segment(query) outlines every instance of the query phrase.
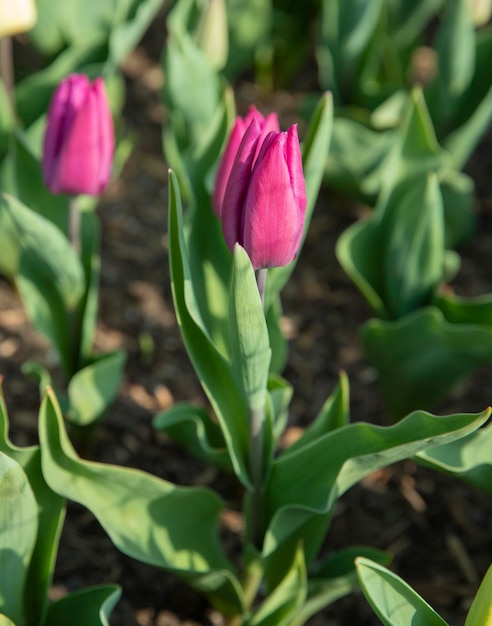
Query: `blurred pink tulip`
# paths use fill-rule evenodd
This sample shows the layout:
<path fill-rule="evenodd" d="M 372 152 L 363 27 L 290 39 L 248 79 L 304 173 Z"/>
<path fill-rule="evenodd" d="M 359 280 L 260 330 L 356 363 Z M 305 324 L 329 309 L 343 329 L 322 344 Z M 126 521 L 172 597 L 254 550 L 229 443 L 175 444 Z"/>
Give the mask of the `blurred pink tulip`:
<path fill-rule="evenodd" d="M 294 124 L 286 133 L 273 131 L 264 136 L 257 120 L 253 119 L 247 129 L 239 147 L 227 184 L 222 205 L 221 220 L 225 240 L 230 250 L 238 243 L 246 250 L 255 269 L 283 266 L 291 262 L 296 256 L 301 242 L 306 208 L 306 193 L 297 128 Z"/>
<path fill-rule="evenodd" d="M 53 95 L 49 110 L 43 148 L 43 172 L 45 183 L 52 193 L 80 194 L 99 195 L 106 188 L 110 177 L 115 144 L 113 123 L 103 81 L 100 77 L 91 84 L 87 76 L 72 74 L 62 81 Z"/>
<path fill-rule="evenodd" d="M 246 131 L 253 120 L 256 120 L 258 133 L 263 138 L 271 131 L 279 131 L 279 125 L 276 113 L 271 113 L 265 118 L 254 106 L 250 106 L 247 114 L 244 118 L 237 117 L 217 171 L 212 201 L 213 207 L 218 217 L 220 218 L 224 195 L 230 173 L 240 145 Z"/>

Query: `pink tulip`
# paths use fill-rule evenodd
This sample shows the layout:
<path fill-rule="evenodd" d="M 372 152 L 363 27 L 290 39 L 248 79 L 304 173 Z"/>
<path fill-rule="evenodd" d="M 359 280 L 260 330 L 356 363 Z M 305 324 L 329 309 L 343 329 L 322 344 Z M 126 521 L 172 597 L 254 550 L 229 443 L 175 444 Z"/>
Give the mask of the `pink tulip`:
<path fill-rule="evenodd" d="M 107 185 L 110 177 L 115 144 L 113 123 L 103 81 L 100 77 L 91 84 L 87 76 L 72 74 L 62 81 L 55 92 L 50 105 L 43 147 L 43 172 L 45 183 L 52 193 L 99 195 Z"/>
<path fill-rule="evenodd" d="M 212 201 L 213 207 L 218 217 L 220 218 L 224 195 L 230 173 L 240 145 L 246 131 L 254 119 L 258 123 L 259 133 L 263 138 L 271 131 L 279 131 L 279 125 L 276 113 L 271 113 L 265 118 L 254 106 L 250 106 L 247 114 L 244 118 L 237 117 L 217 171 Z"/>
<path fill-rule="evenodd" d="M 291 262 L 296 256 L 301 242 L 306 208 L 306 193 L 297 128 L 294 124 L 287 132 L 270 132 L 264 137 L 258 121 L 253 119 L 246 131 L 238 150 L 228 181 L 222 206 L 221 219 L 225 240 L 230 250 L 238 243 L 246 250 L 255 269 L 283 266 Z"/>

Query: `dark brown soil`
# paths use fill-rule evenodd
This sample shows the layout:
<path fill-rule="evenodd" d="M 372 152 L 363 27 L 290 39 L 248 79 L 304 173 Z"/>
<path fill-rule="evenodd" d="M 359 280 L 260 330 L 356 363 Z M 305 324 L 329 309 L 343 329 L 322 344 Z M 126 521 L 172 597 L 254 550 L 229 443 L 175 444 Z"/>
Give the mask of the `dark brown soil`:
<path fill-rule="evenodd" d="M 218 489 L 232 510 L 227 520 L 232 550 L 241 520 L 232 512 L 238 508 L 237 495 L 228 478 L 186 454 L 178 445 L 152 430 L 151 417 L 177 400 L 204 402 L 203 393 L 187 357 L 176 325 L 171 296 L 167 251 L 167 168 L 162 156 L 160 129 L 166 118 L 158 97 L 162 81 L 154 38 L 133 54 L 124 67 L 129 85 L 125 122 L 137 138 L 136 148 L 119 179 L 111 184 L 98 209 L 103 225 L 102 271 L 98 347 L 105 350 L 123 346 L 129 355 L 122 391 L 99 431 L 91 453 L 99 461 L 137 467 L 182 485 L 201 484 Z M 479 582 L 492 560 L 492 498 L 453 479 L 419 468 L 412 462 L 404 462 L 370 476 L 341 499 L 326 544 L 326 550 L 362 543 L 384 549 L 394 554 L 393 566 L 452 626 L 460 626 Z M 347 370 L 351 385 L 352 420 L 388 424 L 374 371 L 367 364 L 358 339 L 358 328 L 372 313 L 336 261 L 333 248 L 340 233 L 358 217 L 363 207 L 323 190 L 298 267 L 283 294 L 285 325 L 291 340 L 286 377 L 296 388 L 291 411 L 291 427 L 303 427 L 311 421 L 336 383 L 339 369 Z M 165 626 L 222 624 L 221 619 L 198 594 L 172 576 L 118 554 L 89 512 L 70 504 L 56 568 L 54 595 L 88 585 L 112 581 L 122 585 L 123 595 L 111 622 L 116 626 Z M 5 379 L 5 391 L 16 443 L 35 442 L 39 398 L 35 381 L 23 374 L 20 366 L 33 356 L 53 367 L 53 354 L 27 324 L 18 296 L 6 281 L 0 281 L 0 370 Z M 467 168 L 477 183 L 479 226 L 476 238 L 463 250 L 463 268 L 457 288 L 478 294 L 492 291 L 492 264 L 488 258 L 492 245 L 492 135 L 487 136 Z M 492 364 L 461 385 L 435 413 L 480 411 L 492 401 L 490 388 Z M 318 626 L 375 625 L 379 623 L 361 596 L 357 594 L 330 607 L 309 623 Z M 258 101 L 252 86 L 244 82 L 238 92 L 243 100 Z M 285 94 L 276 101 L 287 115 L 292 98 Z"/>

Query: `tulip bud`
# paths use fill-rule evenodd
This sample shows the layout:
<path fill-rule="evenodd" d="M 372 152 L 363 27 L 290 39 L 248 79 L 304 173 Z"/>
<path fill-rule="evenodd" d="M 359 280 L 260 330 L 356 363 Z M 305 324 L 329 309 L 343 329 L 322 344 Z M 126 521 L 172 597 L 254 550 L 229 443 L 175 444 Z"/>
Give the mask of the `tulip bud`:
<path fill-rule="evenodd" d="M 222 206 L 221 219 L 225 240 L 230 250 L 238 243 L 246 250 L 255 269 L 288 265 L 296 256 L 301 242 L 306 208 L 306 193 L 297 128 L 294 124 L 287 132 L 269 132 L 264 138 L 257 120 L 253 119 L 245 133 L 229 177 Z"/>
<path fill-rule="evenodd" d="M 34 0 L 0 0 L 0 37 L 12 36 L 29 30 L 35 25 L 37 18 L 37 12 Z"/>
<path fill-rule="evenodd" d="M 237 117 L 217 171 L 212 201 L 213 208 L 220 219 L 223 200 L 225 191 L 231 170 L 238 152 L 239 147 L 247 129 L 254 119 L 257 123 L 258 134 L 263 138 L 271 131 L 280 131 L 277 115 L 274 113 L 269 114 L 266 118 L 252 105 L 244 118 Z M 257 148 L 261 147 L 260 141 Z"/>
<path fill-rule="evenodd" d="M 45 183 L 52 193 L 80 194 L 99 195 L 107 185 L 110 177 L 115 144 L 113 123 L 102 78 L 97 78 L 92 85 L 86 75 L 72 74 L 62 81 L 54 94 L 49 110 L 43 148 L 43 172 Z"/>
<path fill-rule="evenodd" d="M 215 69 L 219 70 L 223 68 L 227 62 L 229 42 L 228 41 L 228 30 L 226 6 L 225 0 L 207 0 L 202 12 L 198 26 L 196 36 L 196 43 L 210 63 Z"/>

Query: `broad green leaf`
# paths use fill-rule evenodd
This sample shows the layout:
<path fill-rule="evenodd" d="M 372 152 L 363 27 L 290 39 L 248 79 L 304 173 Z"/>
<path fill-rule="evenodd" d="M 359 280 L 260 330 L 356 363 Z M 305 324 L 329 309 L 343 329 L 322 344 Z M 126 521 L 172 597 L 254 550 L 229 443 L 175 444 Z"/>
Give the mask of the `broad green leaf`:
<path fill-rule="evenodd" d="M 271 355 L 267 326 L 254 271 L 247 253 L 237 243 L 234 250 L 234 268 L 232 278 L 229 309 L 232 368 L 238 385 L 246 397 L 248 405 L 250 411 L 260 411 L 264 410 Z"/>
<path fill-rule="evenodd" d="M 0 610 L 12 620 L 20 623 L 24 622 L 23 610 L 24 594 L 30 560 L 35 546 L 38 523 L 37 506 L 35 498 L 28 480 L 20 465 L 0 451 L 0 570 L 2 574 L 0 578 Z"/>
<path fill-rule="evenodd" d="M 36 329 L 50 340 L 59 352 L 65 371 L 71 372 L 76 355 L 71 340 L 70 315 L 74 314 L 84 290 L 84 273 L 76 253 L 62 233 L 51 223 L 10 196 L 4 195 L 0 198 L 0 222 L 2 226 L 2 233 L 13 242 L 11 250 L 16 256 L 13 265 L 16 270 L 15 280 L 28 316 Z"/>
<path fill-rule="evenodd" d="M 333 99 L 331 93 L 326 93 L 321 97 L 313 114 L 307 134 L 302 147 L 303 169 L 306 185 L 307 201 L 306 216 L 304 225 L 303 242 L 306 236 L 317 199 L 325 168 L 325 164 L 330 145 L 333 128 Z M 297 261 L 296 259 L 285 267 L 271 269 L 268 276 L 266 302 L 266 309 L 268 309 L 272 300 L 272 293 L 278 293 L 287 282 L 295 267 Z"/>
<path fill-rule="evenodd" d="M 382 5 L 381 0 L 354 0 L 348 3 L 344 0 L 324 0 L 322 12 L 321 32 L 321 40 L 317 53 L 320 70 L 320 79 L 322 86 L 326 89 L 333 90 L 337 101 L 350 100 L 352 96 L 352 86 L 356 83 L 359 69 L 362 63 L 362 57 L 376 29 L 380 16 Z"/>
<path fill-rule="evenodd" d="M 443 141 L 443 146 L 452 154 L 454 167 L 460 169 L 465 165 L 474 149 L 489 126 L 492 119 L 492 87 L 490 77 L 490 60 L 492 52 L 492 28 L 490 26 L 476 33 L 476 56 L 475 71 L 468 89 L 463 93 L 456 104 L 456 111 L 453 121 L 453 129 Z"/>
<path fill-rule="evenodd" d="M 339 382 L 337 386 L 327 399 L 321 409 L 314 421 L 308 426 L 301 437 L 283 452 L 283 457 L 295 452 L 326 434 L 344 426 L 349 423 L 349 383 L 348 378 L 345 372 L 341 372 L 339 378 Z"/>
<path fill-rule="evenodd" d="M 492 443 L 492 423 L 466 436 L 461 439 L 445 445 L 430 448 L 417 454 L 415 458 L 418 462 L 432 468 L 455 476 L 492 495 L 492 459 L 491 455 Z"/>
<path fill-rule="evenodd" d="M 81 460 L 75 453 L 64 429 L 64 423 L 53 392 L 48 390 L 41 407 L 39 423 L 43 474 L 50 487 L 56 492 L 85 506 L 93 513 L 118 549 L 133 558 L 178 574 L 194 587 L 204 592 L 215 605 L 227 614 L 240 612 L 242 603 L 240 586 L 219 543 L 218 527 L 222 501 L 214 492 L 202 488 L 180 487 L 139 470 Z"/>
<path fill-rule="evenodd" d="M 98 356 L 96 361 L 76 372 L 70 380 L 68 387 L 69 410 L 68 419 L 79 426 L 87 426 L 103 415 L 115 398 L 119 390 L 127 354 L 121 350 Z"/>
<path fill-rule="evenodd" d="M 449 249 L 454 249 L 470 239 L 476 230 L 477 222 L 477 217 L 474 209 L 475 199 L 475 188 L 473 180 L 467 175 L 458 171 L 451 170 L 443 174 L 440 178 L 440 185 L 444 210 L 445 228 L 445 246 Z"/>
<path fill-rule="evenodd" d="M 473 22 L 468 0 L 455 0 L 446 4 L 442 22 L 437 31 L 435 46 L 438 57 L 438 71 L 436 81 L 435 94 L 436 102 L 432 103 L 433 117 L 437 127 L 441 133 L 445 133 L 455 110 L 458 99 L 465 91 L 469 85 L 475 71 L 475 35 Z"/>
<path fill-rule="evenodd" d="M 486 574 L 482 581 L 465 620 L 465 626 L 490 626 L 492 622 L 492 566 L 490 566 L 486 573 Z"/>
<path fill-rule="evenodd" d="M 29 592 L 24 604 L 25 610 L 25 616 L 28 623 L 42 624 L 48 601 L 48 590 L 51 585 L 60 534 L 65 512 L 65 502 L 49 488 L 43 477 L 41 469 L 41 457 L 39 447 L 35 446 L 20 448 L 11 443 L 8 436 L 8 416 L 0 383 L 0 451 L 18 463 L 24 471 L 28 479 L 37 502 L 38 528 L 36 543 L 30 560 L 25 588 Z"/>
<path fill-rule="evenodd" d="M 308 619 L 327 606 L 357 589 L 358 585 L 354 561 L 356 557 L 364 556 L 386 565 L 390 560 L 387 554 L 376 549 L 363 547 L 354 547 L 337 552 L 315 569 L 315 574 L 308 579 L 308 595 L 304 605 L 288 626 L 303 626 Z"/>
<path fill-rule="evenodd" d="M 388 202 L 379 233 L 379 253 L 383 259 L 382 275 L 385 305 L 393 317 L 398 318 L 430 301 L 433 292 L 443 278 L 444 266 L 444 220 L 442 200 L 436 176 L 417 179 L 399 189 L 396 200 Z"/>
<path fill-rule="evenodd" d="M 414 455 L 428 448 L 456 440 L 479 428 L 488 418 L 490 410 L 480 414 L 439 417 L 420 411 L 415 412 L 391 427 L 382 427 L 360 422 L 347 425 L 323 436 L 290 455 L 281 455 L 273 464 L 265 495 L 266 516 L 270 521 L 263 548 L 265 558 L 287 542 L 298 536 L 298 531 L 311 519 L 319 518 L 326 525 L 335 504 L 340 496 L 368 473 Z M 314 521 L 313 536 L 303 533 L 306 562 L 310 563 L 318 548 L 323 534 Z"/>
<path fill-rule="evenodd" d="M 400 185 L 388 194 L 383 193 L 373 215 L 367 220 L 356 223 L 347 229 L 338 240 L 336 248 L 337 257 L 343 268 L 360 289 L 378 316 L 398 318 L 430 301 L 433 292 L 444 276 L 444 221 L 442 201 L 437 181 L 434 176 L 413 179 L 404 185 Z"/>
<path fill-rule="evenodd" d="M 154 428 L 166 432 L 169 436 L 182 445 L 194 456 L 214 464 L 226 471 L 232 471 L 231 462 L 219 424 L 212 420 L 209 414 L 205 409 L 183 402 L 175 405 L 168 410 L 156 415 L 153 420 Z"/>
<path fill-rule="evenodd" d="M 176 176 L 171 171 L 169 189 L 169 247 L 171 276 L 174 302 L 178 320 L 185 345 L 191 360 L 218 418 L 236 475 L 245 486 L 250 486 L 246 464 L 248 437 L 248 409 L 247 404 L 235 381 L 230 365 L 219 352 L 211 340 L 201 315 L 200 308 L 197 302 L 190 273 L 188 256 L 183 229 L 181 202 Z"/>
<path fill-rule="evenodd" d="M 444 292 L 439 294 L 434 298 L 433 303 L 443 314 L 446 320 L 453 324 L 473 324 L 482 325 L 486 327 L 492 327 L 492 294 L 488 294 L 474 297 L 461 297 L 451 293 Z"/>
<path fill-rule="evenodd" d="M 377 370 L 385 401 L 393 417 L 398 419 L 410 411 L 419 407 L 428 407 L 442 398 L 460 381 L 468 375 L 476 368 L 492 360 L 492 328 L 473 324 L 463 324 L 449 323 L 436 307 L 426 307 L 418 310 L 396 321 L 387 321 L 372 319 L 365 323 L 360 331 L 363 347 L 369 361 Z"/>
<path fill-rule="evenodd" d="M 245 626 L 287 626 L 291 624 L 291 619 L 304 604 L 307 593 L 307 575 L 302 546 L 300 541 L 294 553 L 292 561 L 284 571 L 284 575 L 276 588 L 270 591 L 258 609 L 247 622 Z"/>
<path fill-rule="evenodd" d="M 360 556 L 356 562 L 356 566 L 361 588 L 367 600 L 384 626 L 428 626 L 447 626 L 446 622 L 406 583 L 399 577 L 382 566 Z"/>
<path fill-rule="evenodd" d="M 65 626 L 69 624 L 72 626 L 109 626 L 109 617 L 121 594 L 120 586 L 114 585 L 101 585 L 101 586 L 85 588 L 71 593 L 52 603 L 49 608 L 46 620 L 47 626 Z"/>

